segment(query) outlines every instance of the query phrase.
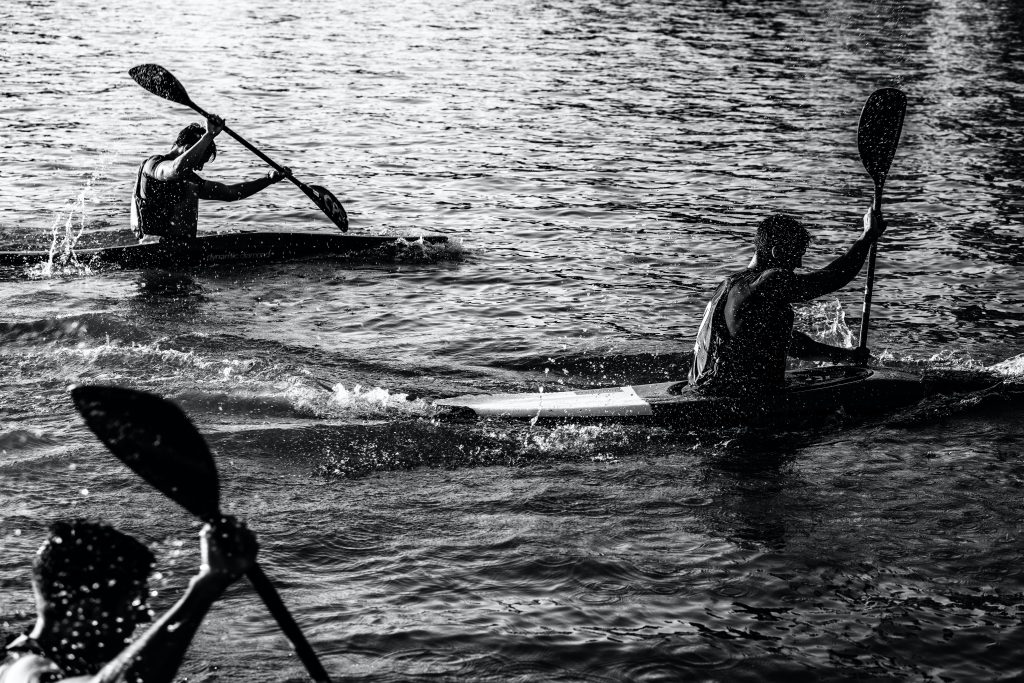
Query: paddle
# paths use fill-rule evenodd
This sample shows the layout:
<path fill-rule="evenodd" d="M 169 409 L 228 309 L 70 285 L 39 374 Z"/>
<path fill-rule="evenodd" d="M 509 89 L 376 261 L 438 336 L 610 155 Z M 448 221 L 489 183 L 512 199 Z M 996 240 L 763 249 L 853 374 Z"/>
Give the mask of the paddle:
<path fill-rule="evenodd" d="M 76 386 L 71 391 L 73 402 L 88 426 L 116 457 L 151 485 L 203 521 L 215 526 L 221 517 L 218 473 L 211 453 L 203 437 L 179 408 L 165 399 L 139 391 L 111 386 Z M 272 584 L 257 564 L 246 574 L 291 643 L 314 681 L 329 682 L 329 677 Z"/>
<path fill-rule="evenodd" d="M 858 148 L 862 162 L 874 183 L 873 211 L 880 213 L 883 187 L 900 138 L 906 107 L 906 97 L 900 90 L 893 88 L 883 88 L 872 93 L 865 104 L 861 114 L 858 130 Z M 870 247 L 859 342 L 860 348 L 866 348 L 868 332 L 877 245 L 875 241 Z"/>
<path fill-rule="evenodd" d="M 146 90 L 164 99 L 189 107 L 207 119 L 210 115 L 192 101 L 179 81 L 171 73 L 161 66 L 154 64 L 142 64 L 129 69 L 129 75 Z M 348 230 L 348 218 L 343 206 L 330 191 L 320 185 L 307 185 L 291 176 L 287 178 L 298 187 L 344 232 Z M 226 126 L 222 129 L 241 144 L 279 172 L 283 172 L 283 168 L 258 149 Z"/>

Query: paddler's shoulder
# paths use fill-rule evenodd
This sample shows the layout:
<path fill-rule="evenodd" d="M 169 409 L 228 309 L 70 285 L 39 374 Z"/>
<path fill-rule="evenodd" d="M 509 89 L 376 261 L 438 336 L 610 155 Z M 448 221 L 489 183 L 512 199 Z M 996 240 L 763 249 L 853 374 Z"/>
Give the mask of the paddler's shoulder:
<path fill-rule="evenodd" d="M 171 159 L 170 155 L 162 154 L 153 155 L 144 160 L 142 164 L 142 168 L 147 174 L 151 174 L 157 165 Z"/>
<path fill-rule="evenodd" d="M 759 271 L 751 272 L 750 287 L 754 289 L 762 287 L 769 287 L 790 282 L 794 278 L 795 274 L 792 270 L 784 268 L 769 268 Z"/>
<path fill-rule="evenodd" d="M 175 173 L 172 167 L 166 165 L 173 163 L 173 158 L 156 157 L 144 163 L 143 172 L 146 177 L 165 183 L 184 183 L 195 186 L 201 186 L 207 181 L 191 169 L 181 170 Z"/>
<path fill-rule="evenodd" d="M 752 293 L 756 293 L 768 296 L 775 294 L 781 295 L 789 289 L 796 275 L 793 270 L 785 268 L 769 268 L 755 274 L 750 281 L 749 289 Z"/>

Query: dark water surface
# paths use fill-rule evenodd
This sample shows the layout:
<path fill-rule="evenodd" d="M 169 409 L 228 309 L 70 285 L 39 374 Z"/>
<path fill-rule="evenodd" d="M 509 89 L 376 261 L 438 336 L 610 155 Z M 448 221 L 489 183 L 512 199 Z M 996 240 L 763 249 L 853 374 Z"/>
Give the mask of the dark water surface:
<path fill-rule="evenodd" d="M 46 249 L 81 231 L 80 247 L 128 242 L 127 203 L 140 159 L 164 150 L 195 114 L 145 93 L 126 76 L 129 66 L 156 61 L 176 74 L 196 101 L 306 180 L 326 185 L 349 207 L 354 233 L 449 234 L 452 248 L 386 262 L 304 263 L 188 273 L 3 271 L 0 328 L 0 628 L 10 634 L 30 622 L 29 561 L 50 520 L 71 516 L 100 517 L 152 544 L 159 560 L 153 605 L 162 610 L 180 593 L 197 564 L 196 524 L 125 471 L 82 426 L 67 397 L 71 383 L 115 383 L 169 395 L 189 412 L 219 457 L 225 510 L 244 516 L 261 537 L 263 563 L 336 680 L 1008 680 L 1024 677 L 1021 377 L 1024 174 L 1024 7 L 1012 0 L 717 2 L 453 0 L 417 3 L 197 2 L 96 5 L 83 0 L 0 7 L 0 249 Z M 769 211 L 786 211 L 816 226 L 807 266 L 822 266 L 854 238 L 873 189 L 856 152 L 856 123 L 866 96 L 885 85 L 906 91 L 909 111 L 884 200 L 889 229 L 880 248 L 871 341 L 877 363 L 936 372 L 985 372 L 1007 379 L 998 390 L 930 403 L 867 423 L 838 417 L 812 432 L 695 434 L 631 425 L 453 424 L 434 420 L 429 400 L 458 394 L 653 381 L 682 376 L 703 307 L 717 279 L 749 260 L 753 225 Z M 251 589 L 239 584 L 210 615 L 181 671 L 190 680 L 301 680 L 302 669 Z M 303 195 L 284 183 L 243 202 L 202 208 L 203 230 L 333 230 Z M 850 344 L 859 314 L 860 283 L 799 312 L 799 325 L 829 342 Z M 227 138 L 206 176 L 231 182 L 265 172 L 256 158 Z"/>

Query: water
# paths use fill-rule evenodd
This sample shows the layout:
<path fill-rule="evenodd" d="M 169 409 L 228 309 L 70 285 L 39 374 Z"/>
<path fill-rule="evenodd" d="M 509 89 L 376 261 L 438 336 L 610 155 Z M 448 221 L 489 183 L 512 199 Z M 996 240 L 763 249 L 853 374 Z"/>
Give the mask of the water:
<path fill-rule="evenodd" d="M 547 2 L 448 0 L 417 3 L 182 2 L 173 5 L 9 4 L 0 9 L 4 105 L 0 111 L 0 248 L 50 250 L 79 235 L 78 247 L 128 243 L 128 200 L 139 160 L 164 150 L 195 114 L 145 93 L 126 76 L 135 63 L 158 62 L 178 76 L 194 100 L 304 179 L 330 188 L 348 207 L 354 233 L 448 234 L 456 249 L 384 263 L 302 263 L 194 273 L 86 272 L 72 261 L 2 273 L 0 400 L 0 627 L 9 634 L 30 623 L 29 560 L 50 520 L 76 515 L 104 519 L 152 544 L 159 560 L 153 605 L 162 610 L 178 595 L 196 567 L 196 524 L 118 464 L 82 425 L 67 397 L 71 383 L 115 383 L 169 395 L 188 411 L 218 456 L 225 510 L 244 516 L 262 539 L 262 562 L 336 680 L 976 680 L 1021 677 L 1021 404 L 1021 225 L 1024 11 L 1013 0 L 878 2 Z M 890 227 L 881 245 L 871 332 L 876 362 L 922 370 L 1000 372 L 1008 384 L 990 392 L 942 400 L 868 423 L 836 419 L 811 432 L 690 434 L 625 425 L 446 424 L 433 420 L 430 399 L 459 394 L 654 381 L 681 376 L 708 293 L 723 274 L 746 265 L 753 226 L 768 211 L 787 211 L 815 225 L 808 266 L 822 266 L 853 238 L 873 190 L 856 154 L 856 122 L 868 93 L 894 85 L 908 93 L 908 116 L 884 199 Z M 239 584 L 210 615 L 181 670 L 191 680 L 300 680 L 302 669 L 252 591 Z M 203 230 L 333 229 L 301 193 L 284 183 L 242 202 L 202 207 Z M 860 283 L 798 313 L 800 326 L 833 343 L 848 342 L 859 318 Z M 207 176 L 231 182 L 265 172 L 256 158 L 226 138 Z"/>

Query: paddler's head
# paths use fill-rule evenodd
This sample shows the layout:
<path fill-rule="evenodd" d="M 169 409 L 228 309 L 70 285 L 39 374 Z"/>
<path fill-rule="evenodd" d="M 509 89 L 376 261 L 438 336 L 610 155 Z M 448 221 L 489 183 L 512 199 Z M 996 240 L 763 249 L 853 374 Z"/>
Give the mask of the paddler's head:
<path fill-rule="evenodd" d="M 104 524 L 75 520 L 54 523 L 50 528 L 50 534 L 37 553 L 33 566 L 33 586 L 37 602 L 38 620 L 32 636 L 51 652 L 59 653 L 61 668 L 78 673 L 91 673 L 118 654 L 130 640 L 136 625 L 152 618 L 146 603 L 148 595 L 148 579 L 154 560 L 153 554 L 144 544 Z"/>
<path fill-rule="evenodd" d="M 175 143 L 178 153 L 182 153 L 191 147 L 202 138 L 206 130 L 200 123 L 193 123 L 181 130 L 176 139 Z M 215 142 L 211 140 L 202 159 L 197 168 L 201 170 L 206 163 L 216 158 L 217 152 Z"/>
<path fill-rule="evenodd" d="M 792 217 L 781 214 L 775 214 L 763 219 L 758 226 L 755 238 L 755 249 L 757 258 L 760 262 L 769 267 L 785 268 L 790 270 L 800 267 L 803 256 L 810 240 L 809 232 L 804 225 Z"/>

